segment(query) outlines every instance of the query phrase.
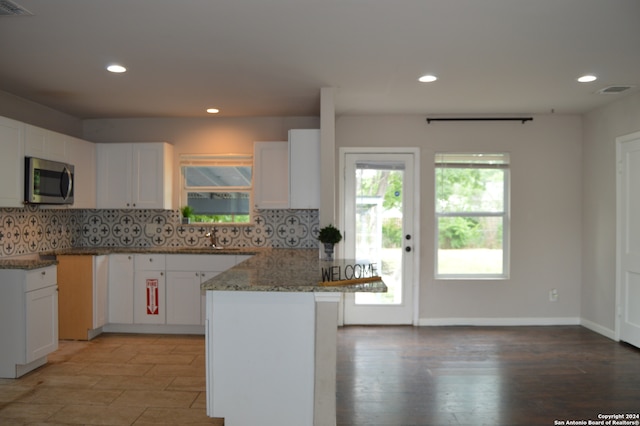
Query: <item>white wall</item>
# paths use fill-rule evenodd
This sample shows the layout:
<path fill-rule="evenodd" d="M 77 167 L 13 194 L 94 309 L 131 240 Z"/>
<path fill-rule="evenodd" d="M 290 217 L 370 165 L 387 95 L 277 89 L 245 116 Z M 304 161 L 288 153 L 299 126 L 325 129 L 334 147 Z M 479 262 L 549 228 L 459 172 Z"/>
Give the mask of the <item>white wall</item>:
<path fill-rule="evenodd" d="M 582 143 L 582 125 L 580 116 L 542 115 L 527 123 L 505 122 L 426 123 L 425 116 L 343 116 L 336 119 L 336 148 L 373 146 L 378 147 L 406 146 L 421 148 L 421 230 L 420 323 L 425 324 L 542 324 L 577 323 L 580 317 L 582 188 L 581 179 Z M 433 156 L 436 151 L 481 152 L 509 152 L 511 156 L 511 276 L 508 280 L 467 281 L 463 280 L 434 280 Z M 551 288 L 558 289 L 559 301 L 550 303 L 548 293 Z"/>
<path fill-rule="evenodd" d="M 582 249 L 583 255 L 582 274 L 583 278 L 581 312 L 585 325 L 610 337 L 614 336 L 615 327 L 616 223 L 616 137 L 632 133 L 640 130 L 640 93 L 625 97 L 613 103 L 584 115 L 583 140 L 583 163 L 582 167 L 583 183 L 583 242 Z"/>
<path fill-rule="evenodd" d="M 180 206 L 179 197 L 180 174 L 179 159 L 180 154 L 252 154 L 254 141 L 287 141 L 289 129 L 319 128 L 319 117 L 256 117 L 240 118 L 208 117 L 206 118 L 146 118 L 124 119 L 93 119 L 84 121 L 83 137 L 89 141 L 106 143 L 119 142 L 168 142 L 174 146 L 174 200 L 173 204 L 176 209 Z"/>

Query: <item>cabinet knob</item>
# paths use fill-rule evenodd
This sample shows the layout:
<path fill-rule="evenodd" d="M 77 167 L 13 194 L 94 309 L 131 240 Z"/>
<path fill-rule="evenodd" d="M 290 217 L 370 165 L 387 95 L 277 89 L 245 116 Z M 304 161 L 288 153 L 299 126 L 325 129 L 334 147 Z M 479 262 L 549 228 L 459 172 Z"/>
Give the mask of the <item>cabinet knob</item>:
<path fill-rule="evenodd" d="M 153 258 L 149 258 L 149 261 L 152 262 L 153 262 Z"/>
<path fill-rule="evenodd" d="M 46 271 L 42 271 L 41 273 L 43 276 L 46 275 Z"/>
<path fill-rule="evenodd" d="M 160 276 L 164 276 L 164 272 L 160 272 Z"/>

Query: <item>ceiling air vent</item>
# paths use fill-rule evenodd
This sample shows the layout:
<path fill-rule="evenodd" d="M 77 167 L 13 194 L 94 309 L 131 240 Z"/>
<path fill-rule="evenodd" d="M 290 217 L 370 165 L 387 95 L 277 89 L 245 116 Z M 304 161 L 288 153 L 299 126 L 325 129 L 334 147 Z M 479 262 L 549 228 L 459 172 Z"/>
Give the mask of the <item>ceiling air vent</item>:
<path fill-rule="evenodd" d="M 7 0 L 0 0 L 0 17 L 5 16 L 29 16 L 34 14 L 24 8 L 11 1 Z"/>
<path fill-rule="evenodd" d="M 597 91 L 598 94 L 618 94 L 622 92 L 626 91 L 630 89 L 635 86 L 623 85 L 612 85 L 614 86 L 609 86 L 604 88 Z"/>

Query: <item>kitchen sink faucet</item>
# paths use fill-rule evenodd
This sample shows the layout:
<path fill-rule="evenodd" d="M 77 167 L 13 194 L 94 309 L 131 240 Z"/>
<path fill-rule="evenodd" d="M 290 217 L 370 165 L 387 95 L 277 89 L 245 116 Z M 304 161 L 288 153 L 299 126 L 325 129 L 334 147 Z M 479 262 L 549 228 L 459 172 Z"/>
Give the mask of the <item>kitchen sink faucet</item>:
<path fill-rule="evenodd" d="M 210 246 L 213 248 L 217 248 L 218 246 L 216 234 L 216 229 L 217 228 L 213 227 L 210 232 L 209 232 L 204 235 L 210 239 Z"/>

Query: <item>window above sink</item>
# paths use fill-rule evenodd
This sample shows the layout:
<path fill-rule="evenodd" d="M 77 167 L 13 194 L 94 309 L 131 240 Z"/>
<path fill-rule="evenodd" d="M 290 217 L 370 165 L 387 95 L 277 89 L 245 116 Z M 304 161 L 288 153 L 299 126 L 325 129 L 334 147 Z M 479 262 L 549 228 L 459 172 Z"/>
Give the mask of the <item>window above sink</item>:
<path fill-rule="evenodd" d="M 181 179 L 181 206 L 189 205 L 194 211 L 193 222 L 198 223 L 249 223 L 250 221 L 253 168 L 253 157 L 249 155 L 182 155 L 180 159 Z"/>

